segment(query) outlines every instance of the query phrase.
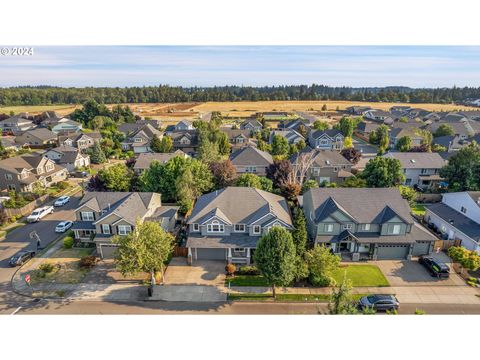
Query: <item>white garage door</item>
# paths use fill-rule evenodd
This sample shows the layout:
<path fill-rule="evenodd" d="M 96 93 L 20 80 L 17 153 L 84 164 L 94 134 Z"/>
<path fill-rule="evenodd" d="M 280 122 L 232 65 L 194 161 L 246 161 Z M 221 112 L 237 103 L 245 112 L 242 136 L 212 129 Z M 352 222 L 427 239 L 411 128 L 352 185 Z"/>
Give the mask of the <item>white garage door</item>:
<path fill-rule="evenodd" d="M 113 259 L 115 255 L 115 252 L 117 248 L 117 246 L 110 244 L 101 244 L 100 247 L 99 251 L 99 255 L 104 259 Z"/>
<path fill-rule="evenodd" d="M 400 259 L 404 259 L 407 257 L 409 249 L 409 245 L 378 245 L 377 259 L 381 260 Z"/>

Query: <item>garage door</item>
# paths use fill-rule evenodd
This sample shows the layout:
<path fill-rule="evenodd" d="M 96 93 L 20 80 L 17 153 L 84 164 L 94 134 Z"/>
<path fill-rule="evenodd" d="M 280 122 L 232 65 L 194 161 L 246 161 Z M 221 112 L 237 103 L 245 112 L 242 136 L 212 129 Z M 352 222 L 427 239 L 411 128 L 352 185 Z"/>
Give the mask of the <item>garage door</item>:
<path fill-rule="evenodd" d="M 99 255 L 104 259 L 113 259 L 115 255 L 115 251 L 117 248 L 117 246 L 109 244 L 102 244 L 101 246 L 100 244 Z"/>
<path fill-rule="evenodd" d="M 209 248 L 198 248 L 196 249 L 197 255 L 197 260 L 226 260 L 226 249 L 221 249 L 215 248 L 217 249 Z"/>
<path fill-rule="evenodd" d="M 409 249 L 409 245 L 379 245 L 377 255 L 377 259 L 381 260 L 382 259 L 386 260 L 393 259 L 404 259 L 407 257 Z"/>
<path fill-rule="evenodd" d="M 414 245 L 413 251 L 412 255 L 414 256 L 427 255 L 429 252 L 430 246 L 430 242 L 416 242 Z"/>

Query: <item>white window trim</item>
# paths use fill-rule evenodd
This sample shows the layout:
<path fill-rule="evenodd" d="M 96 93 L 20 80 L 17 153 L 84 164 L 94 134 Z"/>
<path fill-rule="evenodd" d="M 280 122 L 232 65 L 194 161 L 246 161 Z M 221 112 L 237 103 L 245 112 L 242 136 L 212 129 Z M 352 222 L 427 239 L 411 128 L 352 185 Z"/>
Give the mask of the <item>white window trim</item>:
<path fill-rule="evenodd" d="M 200 227 L 198 223 L 193 223 L 192 226 L 193 231 L 197 232 L 200 231 Z"/>
<path fill-rule="evenodd" d="M 324 231 L 328 233 L 329 233 L 333 232 L 334 228 L 334 225 L 332 224 L 325 224 L 324 227 Z"/>
<path fill-rule="evenodd" d="M 207 232 L 210 233 L 224 233 L 224 224 L 223 224 L 216 220 L 215 220 L 208 224 L 207 225 Z M 217 227 L 218 225 L 218 230 L 214 230 L 214 227 Z"/>
<path fill-rule="evenodd" d="M 81 213 L 81 217 L 82 221 L 94 221 L 94 216 L 93 212 L 83 211 Z M 91 219 L 90 216 L 86 216 L 87 214 L 90 215 L 91 213 Z"/>
<path fill-rule="evenodd" d="M 130 231 L 131 233 L 132 229 L 130 225 L 118 225 L 118 235 L 127 235 Z"/>
<path fill-rule="evenodd" d="M 111 234 L 110 227 L 110 225 L 108 224 L 102 224 L 102 233 L 105 234 L 109 234 L 107 235 Z"/>
<path fill-rule="evenodd" d="M 400 224 L 395 224 L 394 226 L 393 224 L 392 233 L 394 235 L 398 235 L 400 234 L 401 226 Z M 398 229 L 398 231 L 394 231 L 397 229 Z"/>
<path fill-rule="evenodd" d="M 259 225 L 254 225 L 252 231 L 253 234 L 260 234 L 261 232 L 261 226 Z M 258 231 L 255 230 L 258 229 Z"/>
<path fill-rule="evenodd" d="M 234 232 L 238 232 L 242 233 L 245 232 L 246 226 L 245 224 L 235 224 L 234 227 Z M 242 227 L 242 230 L 237 230 L 237 226 L 240 227 Z"/>
<path fill-rule="evenodd" d="M 350 224 L 344 224 L 342 225 L 342 229 L 347 230 L 352 230 L 353 228 L 353 224 L 349 223 Z"/>
<path fill-rule="evenodd" d="M 371 224 L 363 224 L 362 226 L 362 230 L 366 231 L 370 230 Z"/>

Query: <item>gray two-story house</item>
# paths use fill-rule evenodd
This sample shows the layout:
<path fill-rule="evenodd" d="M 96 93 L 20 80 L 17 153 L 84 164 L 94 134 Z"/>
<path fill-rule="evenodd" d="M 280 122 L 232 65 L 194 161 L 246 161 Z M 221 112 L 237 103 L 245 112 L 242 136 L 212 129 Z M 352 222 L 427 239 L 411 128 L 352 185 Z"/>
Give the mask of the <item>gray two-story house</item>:
<path fill-rule="evenodd" d="M 402 198 L 397 188 L 317 188 L 308 190 L 303 196 L 303 208 L 307 223 L 307 228 L 310 240 L 316 244 L 322 244 L 331 248 L 334 253 L 356 260 L 365 259 L 379 260 L 384 259 L 409 259 L 413 256 L 425 255 L 432 253 L 434 241 L 438 239 L 426 229 L 414 221 L 410 213 L 410 208 L 406 200 Z"/>
<path fill-rule="evenodd" d="M 289 208 L 286 201 L 283 197 L 251 187 L 228 187 L 223 189 L 206 194 L 199 197 L 187 221 L 188 227 L 188 236 L 187 243 L 189 262 L 200 260 L 221 260 L 229 263 L 250 264 L 258 241 L 262 235 L 268 232 L 271 227 L 278 226 L 288 229 L 293 229 Z"/>
<path fill-rule="evenodd" d="M 316 130 L 310 131 L 308 138 L 309 145 L 313 148 L 325 150 L 342 150 L 344 145 L 344 137 L 340 130 L 334 129 L 330 129 L 326 130 Z"/>
<path fill-rule="evenodd" d="M 230 157 L 230 161 L 231 161 L 236 170 L 237 174 L 252 173 L 261 176 L 265 176 L 267 168 L 273 163 L 273 158 L 270 154 L 255 147 L 248 146 L 237 150 L 232 153 Z"/>
<path fill-rule="evenodd" d="M 178 207 L 166 207 L 161 205 L 161 195 L 153 192 L 86 192 L 75 211 L 75 221 L 72 227 L 77 241 L 94 243 L 100 257 L 105 258 L 113 258 L 117 245 L 110 241 L 114 235 L 124 236 L 133 231 L 137 220 L 143 221 L 148 219 L 150 221 L 158 221 L 166 231 L 170 230 L 172 220 L 163 218 L 166 216 L 170 218 L 176 215 Z"/>

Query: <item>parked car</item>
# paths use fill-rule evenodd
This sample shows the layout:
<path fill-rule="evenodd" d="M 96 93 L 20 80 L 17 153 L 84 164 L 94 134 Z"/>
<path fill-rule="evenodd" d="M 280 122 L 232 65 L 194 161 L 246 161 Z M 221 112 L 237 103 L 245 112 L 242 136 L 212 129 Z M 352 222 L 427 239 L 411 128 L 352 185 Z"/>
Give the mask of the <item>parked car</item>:
<path fill-rule="evenodd" d="M 398 310 L 400 304 L 394 295 L 390 295 L 374 294 L 375 295 L 370 295 L 362 297 L 359 302 L 359 308 L 372 308 L 377 311 L 387 311 Z"/>
<path fill-rule="evenodd" d="M 27 217 L 27 222 L 31 223 L 33 222 L 37 222 L 42 218 L 45 216 L 54 212 L 54 210 L 53 206 L 46 206 L 44 207 L 35 209 L 32 213 L 32 214 Z"/>
<path fill-rule="evenodd" d="M 439 278 L 449 278 L 450 269 L 448 265 L 437 260 L 430 256 L 420 256 L 419 259 L 419 263 L 423 265 L 431 275 L 431 276 Z"/>
<path fill-rule="evenodd" d="M 56 226 L 55 231 L 57 233 L 63 233 L 68 230 L 68 229 L 72 227 L 73 223 L 72 221 L 62 221 Z"/>
<path fill-rule="evenodd" d="M 54 206 L 58 207 L 62 206 L 66 204 L 70 201 L 70 197 L 68 196 L 61 196 L 54 202 Z"/>
<path fill-rule="evenodd" d="M 10 258 L 9 265 L 13 267 L 22 265 L 29 260 L 35 256 L 35 252 L 33 251 L 20 251 L 20 252 Z"/>

